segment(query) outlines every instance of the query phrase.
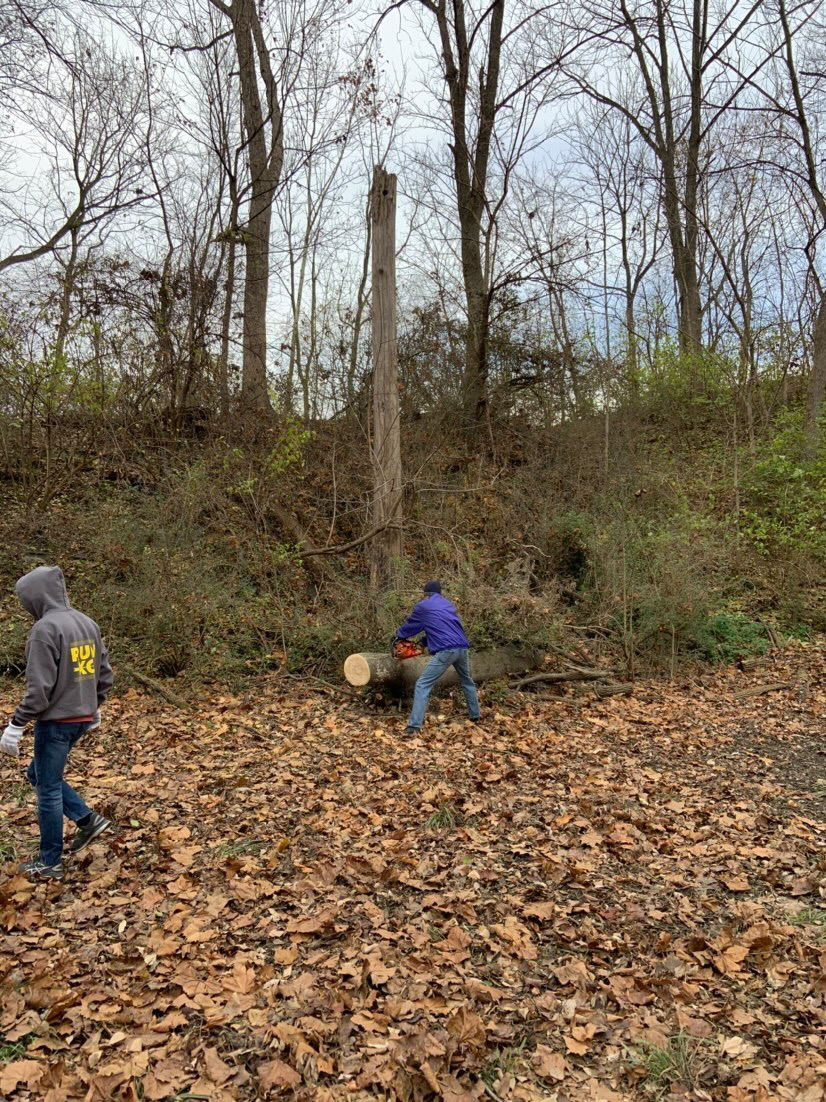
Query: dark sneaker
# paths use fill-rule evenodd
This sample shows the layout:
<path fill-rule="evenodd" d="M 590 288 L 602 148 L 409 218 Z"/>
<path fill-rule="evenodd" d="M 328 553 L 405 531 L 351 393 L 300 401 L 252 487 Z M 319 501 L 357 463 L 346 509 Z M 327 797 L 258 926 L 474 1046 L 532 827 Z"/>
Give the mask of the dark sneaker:
<path fill-rule="evenodd" d="M 59 881 L 63 880 L 64 876 L 64 869 L 62 863 L 59 862 L 53 865 L 47 865 L 42 861 L 38 855 L 29 861 L 18 866 L 18 871 L 32 879 L 49 879 Z"/>
<path fill-rule="evenodd" d="M 420 733 L 420 729 L 411 726 L 407 726 L 402 733 L 406 736 L 417 735 Z"/>
<path fill-rule="evenodd" d="M 89 823 L 82 827 L 78 826 L 69 847 L 70 853 L 75 854 L 81 851 L 104 831 L 111 827 L 111 821 L 94 812 Z"/>

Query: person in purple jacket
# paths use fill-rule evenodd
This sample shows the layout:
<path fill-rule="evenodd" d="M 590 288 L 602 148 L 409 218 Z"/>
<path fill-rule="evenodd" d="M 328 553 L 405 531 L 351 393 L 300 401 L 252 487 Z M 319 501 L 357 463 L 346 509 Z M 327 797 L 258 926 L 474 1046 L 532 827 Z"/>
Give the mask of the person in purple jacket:
<path fill-rule="evenodd" d="M 426 646 L 432 657 L 416 682 L 412 707 L 404 734 L 411 735 L 421 731 L 429 697 L 434 685 L 445 671 L 453 666 L 457 673 L 465 698 L 469 718 L 474 722 L 480 718 L 480 708 L 475 684 L 470 673 L 468 654 L 469 644 L 455 608 L 451 602 L 442 596 L 440 582 L 430 581 L 423 586 L 424 598 L 415 605 L 410 615 L 396 632 L 396 639 L 409 639 L 424 633 Z"/>

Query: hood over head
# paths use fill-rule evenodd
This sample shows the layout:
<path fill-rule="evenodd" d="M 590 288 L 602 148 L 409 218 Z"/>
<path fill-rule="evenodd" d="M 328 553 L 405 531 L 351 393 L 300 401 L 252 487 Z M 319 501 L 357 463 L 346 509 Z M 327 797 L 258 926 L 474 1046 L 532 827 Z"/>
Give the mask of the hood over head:
<path fill-rule="evenodd" d="M 20 578 L 16 584 L 16 591 L 23 608 L 38 620 L 52 609 L 70 607 L 67 596 L 64 577 L 61 569 L 56 566 L 39 566 Z"/>

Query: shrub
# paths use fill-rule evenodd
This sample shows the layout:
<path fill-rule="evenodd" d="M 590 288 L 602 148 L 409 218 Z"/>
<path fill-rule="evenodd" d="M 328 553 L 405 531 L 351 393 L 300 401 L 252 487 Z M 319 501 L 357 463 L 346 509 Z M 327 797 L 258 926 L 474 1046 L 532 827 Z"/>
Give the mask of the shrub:
<path fill-rule="evenodd" d="M 620 640 L 629 669 L 638 665 L 673 666 L 679 656 L 700 655 L 715 660 L 727 659 L 735 653 L 753 653 L 755 632 L 764 635 L 758 625 L 725 611 L 725 589 L 733 574 L 721 532 L 714 519 L 690 509 L 683 501 L 662 509 L 662 503 L 630 515 L 617 505 L 607 504 L 605 514 L 577 526 L 581 537 L 588 548 L 589 567 L 580 594 L 593 617 Z"/>
<path fill-rule="evenodd" d="M 693 645 L 699 656 L 713 662 L 730 662 L 738 658 L 764 654 L 769 642 L 765 627 L 738 612 L 720 611 L 698 619 L 693 632 Z"/>
<path fill-rule="evenodd" d="M 638 394 L 650 405 L 651 410 L 686 424 L 699 424 L 731 404 L 731 382 L 737 375 L 737 368 L 727 357 L 709 349 L 688 353 L 672 340 L 665 340 L 658 347 L 651 363 L 639 369 L 637 380 Z"/>
<path fill-rule="evenodd" d="M 811 456 L 807 455 L 802 435 L 802 418 L 798 411 L 786 411 L 781 418 L 778 430 L 761 445 L 755 462 L 744 477 L 741 492 L 743 507 L 741 531 L 763 556 L 778 555 L 790 561 L 810 559 L 821 567 L 826 563 L 826 446 L 822 446 Z"/>

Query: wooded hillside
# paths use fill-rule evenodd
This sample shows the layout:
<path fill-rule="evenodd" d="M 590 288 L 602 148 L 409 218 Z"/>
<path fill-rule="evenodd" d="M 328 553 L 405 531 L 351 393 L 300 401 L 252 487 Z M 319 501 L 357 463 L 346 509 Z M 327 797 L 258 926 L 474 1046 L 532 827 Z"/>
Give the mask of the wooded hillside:
<path fill-rule="evenodd" d="M 185 17 L 162 1 L 130 4 L 0 2 L 3 159 L 0 174 L 0 458 L 3 590 L 27 567 L 48 558 L 64 563 L 74 597 L 102 621 L 120 665 L 154 676 L 232 677 L 272 666 L 331 674 L 350 651 L 382 649 L 425 576 L 441 576 L 467 621 L 474 645 L 579 643 L 610 650 L 628 673 L 760 651 L 774 628 L 802 636 L 823 626 L 824 467 L 821 407 L 826 383 L 826 316 L 822 294 L 822 14 L 817 4 L 774 1 L 716 13 L 698 3 L 527 5 L 518 3 L 294 4 L 191 0 Z M 0 644 L 0 666 L 19 669 L 25 626 L 8 596 Z"/>

